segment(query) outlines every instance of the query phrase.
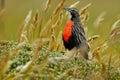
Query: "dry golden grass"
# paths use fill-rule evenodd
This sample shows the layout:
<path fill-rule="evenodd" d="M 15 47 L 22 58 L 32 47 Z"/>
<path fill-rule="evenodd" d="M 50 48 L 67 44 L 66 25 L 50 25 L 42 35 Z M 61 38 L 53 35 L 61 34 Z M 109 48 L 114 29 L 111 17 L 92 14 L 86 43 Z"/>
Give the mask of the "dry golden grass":
<path fill-rule="evenodd" d="M 0 0 L 0 19 L 1 19 L 4 13 L 5 9 L 4 10 L 5 6 L 5 0 Z"/>
<path fill-rule="evenodd" d="M 45 17 L 47 14 L 48 9 L 49 9 L 51 4 L 51 0 L 47 0 L 45 6 L 45 8 L 43 12 L 43 15 L 40 19 L 39 14 L 40 14 L 38 10 L 37 9 L 33 16 L 32 15 L 32 11 L 29 11 L 25 19 L 20 27 L 18 34 L 18 42 L 11 41 L 1 42 L 0 43 L 0 80 L 77 80 L 81 79 L 86 80 L 119 80 L 120 78 L 120 61 L 119 63 L 120 58 L 119 51 L 117 53 L 116 48 L 117 44 L 118 45 L 120 37 L 120 20 L 117 20 L 113 25 L 111 31 L 109 31 L 110 33 L 106 39 L 102 39 L 105 41 L 96 42 L 97 40 L 99 41 L 101 37 L 98 35 L 89 35 L 88 41 L 91 48 L 91 52 L 92 60 L 88 62 L 86 62 L 82 60 L 77 56 L 73 56 L 70 60 L 66 61 L 65 62 L 66 57 L 65 55 L 66 51 L 63 46 L 62 43 L 62 29 L 58 27 L 62 25 L 66 20 L 64 17 L 67 17 L 63 11 L 62 12 L 63 4 L 65 4 L 65 0 L 61 0 L 59 4 L 53 11 L 50 18 L 49 19 L 45 21 Z M 91 3 L 90 3 L 83 7 L 80 11 L 82 22 L 84 26 L 85 31 L 89 34 L 89 31 L 86 24 L 90 16 L 89 14 L 88 7 L 90 7 Z M 104 14 L 101 14 L 97 19 L 95 23 L 98 26 L 102 23 L 104 18 Z M 70 5 L 70 7 L 74 7 L 79 4 L 79 1 L 76 2 Z M 39 35 L 39 38 L 38 36 L 34 35 Z"/>

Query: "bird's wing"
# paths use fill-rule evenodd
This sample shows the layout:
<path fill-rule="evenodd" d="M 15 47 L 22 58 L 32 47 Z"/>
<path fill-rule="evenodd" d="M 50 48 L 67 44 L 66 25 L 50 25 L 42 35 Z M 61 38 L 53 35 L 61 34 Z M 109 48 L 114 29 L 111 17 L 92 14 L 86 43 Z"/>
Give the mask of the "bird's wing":
<path fill-rule="evenodd" d="M 85 47 L 89 49 L 89 46 L 87 41 L 86 38 L 84 31 L 81 25 L 77 26 L 72 27 L 73 32 L 73 36 L 75 36 L 75 38 L 74 38 L 77 46 L 79 43 L 79 48 L 80 46 L 80 45 L 84 45 Z"/>
<path fill-rule="evenodd" d="M 81 28 L 78 28 L 82 26 L 75 26 L 71 28 L 73 29 L 74 43 L 75 43 L 77 48 L 79 48 L 78 51 L 79 53 L 80 51 L 80 53 L 84 58 L 89 59 L 88 56 L 88 55 L 90 48 L 86 39 L 85 32 L 84 34 L 81 30 Z"/>

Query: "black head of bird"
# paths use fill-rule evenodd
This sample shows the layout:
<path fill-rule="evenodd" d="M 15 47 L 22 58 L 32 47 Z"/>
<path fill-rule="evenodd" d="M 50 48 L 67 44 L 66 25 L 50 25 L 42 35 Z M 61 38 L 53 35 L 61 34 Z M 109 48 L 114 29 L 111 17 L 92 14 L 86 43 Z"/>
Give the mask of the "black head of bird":
<path fill-rule="evenodd" d="M 71 15 L 71 20 L 75 20 L 80 21 L 80 16 L 79 11 L 75 8 L 64 8 L 64 10 L 68 11 Z"/>

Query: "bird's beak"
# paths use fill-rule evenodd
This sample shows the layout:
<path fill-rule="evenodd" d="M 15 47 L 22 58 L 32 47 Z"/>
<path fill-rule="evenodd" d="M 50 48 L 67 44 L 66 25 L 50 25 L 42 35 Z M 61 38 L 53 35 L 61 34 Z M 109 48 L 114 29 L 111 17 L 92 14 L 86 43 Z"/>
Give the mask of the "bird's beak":
<path fill-rule="evenodd" d="M 62 8 L 65 10 L 70 12 L 71 11 L 70 8 Z"/>

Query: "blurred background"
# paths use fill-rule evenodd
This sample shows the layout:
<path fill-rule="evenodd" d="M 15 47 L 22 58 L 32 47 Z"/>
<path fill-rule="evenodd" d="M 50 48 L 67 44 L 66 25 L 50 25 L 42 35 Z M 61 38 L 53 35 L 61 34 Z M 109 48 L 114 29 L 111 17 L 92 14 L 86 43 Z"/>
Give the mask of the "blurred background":
<path fill-rule="evenodd" d="M 29 11 L 30 10 L 32 10 L 32 15 L 34 15 L 34 13 L 37 9 L 39 12 L 40 18 L 41 18 L 43 10 L 44 10 L 46 2 L 46 0 L 0 0 L 0 40 L 17 40 L 17 33 L 20 27 Z M 95 21 L 100 14 L 104 12 L 106 15 L 104 17 L 104 21 L 103 21 L 101 26 L 99 27 L 103 27 L 102 30 L 103 33 L 104 31 L 106 35 L 108 33 L 107 30 L 111 30 L 110 29 L 112 25 L 116 20 L 120 18 L 120 0 L 80 0 L 79 6 L 78 4 L 77 7 L 79 10 L 83 7 L 89 3 L 93 4 L 89 7 L 88 11 L 90 16 L 89 15 L 89 19 L 87 23 L 87 24 L 90 34 L 100 34 L 100 30 L 99 32 L 95 29 L 94 24 Z M 52 12 L 59 3 L 62 0 L 52 0 L 51 5 L 47 13 L 47 16 L 45 18 L 46 22 L 49 19 Z M 64 7 L 68 7 L 75 2 L 79 0 L 66 0 Z M 63 25 L 62 27 L 64 27 Z"/>

